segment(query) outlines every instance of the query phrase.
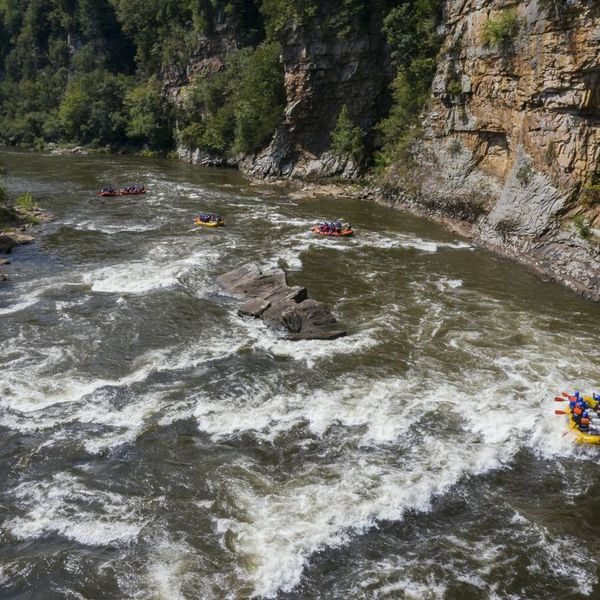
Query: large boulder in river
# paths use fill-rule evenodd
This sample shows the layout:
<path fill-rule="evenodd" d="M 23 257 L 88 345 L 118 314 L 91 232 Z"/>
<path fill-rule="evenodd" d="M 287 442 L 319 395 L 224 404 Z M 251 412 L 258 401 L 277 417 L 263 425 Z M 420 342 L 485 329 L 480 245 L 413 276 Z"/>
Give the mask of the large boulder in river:
<path fill-rule="evenodd" d="M 288 332 L 288 339 L 296 340 L 317 339 L 330 340 L 347 335 L 346 331 L 340 326 L 332 312 L 325 304 L 309 298 L 306 288 L 299 286 L 288 286 L 286 276 L 283 270 L 276 268 L 264 269 L 255 264 L 249 264 L 220 276 L 217 280 L 219 284 L 230 293 L 238 294 L 247 298 L 237 312 L 241 315 L 259 318 L 282 327 Z"/>

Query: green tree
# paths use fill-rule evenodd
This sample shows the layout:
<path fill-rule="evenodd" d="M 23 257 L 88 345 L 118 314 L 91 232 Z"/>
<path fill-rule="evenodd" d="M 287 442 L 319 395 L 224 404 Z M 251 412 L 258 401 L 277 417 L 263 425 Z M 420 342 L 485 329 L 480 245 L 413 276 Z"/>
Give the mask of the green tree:
<path fill-rule="evenodd" d="M 165 150 L 173 147 L 173 109 L 165 94 L 163 85 L 153 76 L 146 84 L 142 83 L 127 92 L 125 99 L 128 121 L 126 132 L 129 138 L 138 144 L 146 144 L 153 150 Z"/>
<path fill-rule="evenodd" d="M 340 158 L 351 158 L 358 163 L 362 158 L 364 147 L 364 133 L 362 129 L 354 124 L 349 115 L 347 105 L 344 105 L 338 117 L 336 125 L 331 137 L 331 153 Z"/>
<path fill-rule="evenodd" d="M 442 5 L 442 0 L 407 0 L 405 3 L 391 10 L 385 19 L 383 28 L 390 46 L 393 63 L 397 73 L 392 86 L 393 104 L 387 117 L 379 124 L 378 128 L 383 137 L 383 146 L 377 157 L 380 166 L 384 167 L 394 162 L 403 161 L 411 158 L 413 143 L 419 136 L 419 121 L 422 111 L 428 100 L 432 81 L 436 70 L 436 60 L 440 45 L 440 40 L 436 28 Z"/>
<path fill-rule="evenodd" d="M 127 81 L 124 76 L 116 76 L 102 70 L 98 70 L 94 72 L 78 76 L 70 80 L 59 108 L 59 116 L 62 127 L 68 139 L 84 144 L 101 145 L 111 144 L 116 145 L 125 143 L 126 139 L 125 131 L 127 122 L 124 103 Z"/>
<path fill-rule="evenodd" d="M 285 100 L 285 90 L 283 82 L 283 70 L 280 60 L 280 46 L 275 43 L 266 43 L 251 51 L 243 51 L 240 62 L 239 84 L 235 88 L 233 101 L 236 124 L 234 149 L 239 152 L 250 153 L 258 150 L 268 143 L 282 119 Z"/>

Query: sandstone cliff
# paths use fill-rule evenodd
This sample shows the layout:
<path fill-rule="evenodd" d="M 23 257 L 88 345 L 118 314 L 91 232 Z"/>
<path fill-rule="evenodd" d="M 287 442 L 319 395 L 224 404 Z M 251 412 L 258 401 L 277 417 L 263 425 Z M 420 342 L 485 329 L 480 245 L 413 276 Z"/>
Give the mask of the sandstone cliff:
<path fill-rule="evenodd" d="M 487 214 L 476 219 L 476 234 L 481 241 L 514 256 L 519 256 L 591 298 L 600 298 L 599 247 L 592 227 L 599 222 L 600 210 L 593 187 L 600 164 L 600 11 L 598 4 L 584 1 L 547 3 L 545 11 L 536 0 L 513 2 L 505 0 L 448 0 L 444 33 L 445 40 L 432 90 L 432 101 L 426 119 L 430 168 L 422 193 L 427 198 L 463 197 L 481 203 Z M 518 32 L 497 45 L 483 43 L 485 23 L 512 9 L 518 20 Z"/>

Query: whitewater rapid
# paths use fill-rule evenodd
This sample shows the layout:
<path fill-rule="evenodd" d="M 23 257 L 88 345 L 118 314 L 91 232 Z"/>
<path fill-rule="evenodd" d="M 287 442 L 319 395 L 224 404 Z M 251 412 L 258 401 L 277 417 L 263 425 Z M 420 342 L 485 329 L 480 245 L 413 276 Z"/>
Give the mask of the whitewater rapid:
<path fill-rule="evenodd" d="M 471 243 L 440 233 L 363 219 L 353 240 L 314 239 L 307 232 L 312 222 L 332 217 L 321 203 L 267 200 L 254 190 L 172 183 L 172 177 L 152 172 L 148 185 L 152 193 L 135 205 L 81 205 L 60 215 L 47 234 L 52 243 L 40 245 L 0 301 L 3 354 L 0 369 L 0 424 L 8 439 L 28 444 L 6 481 L 0 503 L 10 508 L 1 525 L 3 543 L 65 541 L 87 549 L 113 549 L 104 560 L 116 598 L 276 598 L 307 586 L 323 553 L 345 553 L 387 524 L 395 524 L 394 535 L 436 515 L 440 505 L 474 485 L 484 504 L 492 474 L 510 472 L 525 454 L 542 466 L 564 460 L 595 468 L 594 450 L 574 447 L 550 399 L 564 389 L 592 390 L 600 379 L 596 355 L 598 336 L 578 299 L 565 314 L 543 299 L 542 284 L 503 262 L 481 257 Z M 460 530 L 441 534 L 448 546 L 448 571 L 439 572 L 434 560 L 391 544 L 387 556 L 371 560 L 368 553 L 347 558 L 361 580 L 340 579 L 337 597 L 444 598 L 456 578 L 490 598 L 508 597 L 495 565 L 510 567 L 510 553 L 530 549 L 532 574 L 553 570 L 559 588 L 588 596 L 597 590 L 597 557 L 570 532 L 553 531 L 515 506 L 501 505 L 505 532 L 492 528 L 469 541 Z M 236 302 L 214 285 L 218 274 L 248 259 L 286 267 L 290 275 L 315 286 L 349 326 L 350 336 L 331 342 L 289 342 L 263 324 L 236 316 Z M 0 584 L 7 589 L 44 568 L 26 556 L 2 562 Z M 227 216 L 223 231 L 198 231 L 189 226 L 191 207 L 209 208 L 216 203 Z M 74 560 L 73 569 L 102 581 L 100 566 Z M 61 256 L 35 276 L 35 263 L 58 248 Z M 565 569 L 561 557 L 576 555 L 588 568 Z M 180 524 L 176 508 L 179 495 L 188 517 Z M 179 458 L 178 439 L 191 440 Z M 587 489 L 577 478 L 565 486 Z M 419 571 L 424 560 L 430 567 L 429 576 Z M 512 536 L 512 549 L 500 540 Z"/>

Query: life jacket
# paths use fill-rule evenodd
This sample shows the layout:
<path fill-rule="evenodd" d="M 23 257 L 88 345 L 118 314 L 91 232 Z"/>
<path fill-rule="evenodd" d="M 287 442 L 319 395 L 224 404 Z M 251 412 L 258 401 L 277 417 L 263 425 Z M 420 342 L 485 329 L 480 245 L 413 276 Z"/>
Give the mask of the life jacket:
<path fill-rule="evenodd" d="M 573 409 L 572 411 L 574 416 L 579 417 L 580 417 L 583 412 L 583 408 L 579 405 L 576 405 Z"/>

